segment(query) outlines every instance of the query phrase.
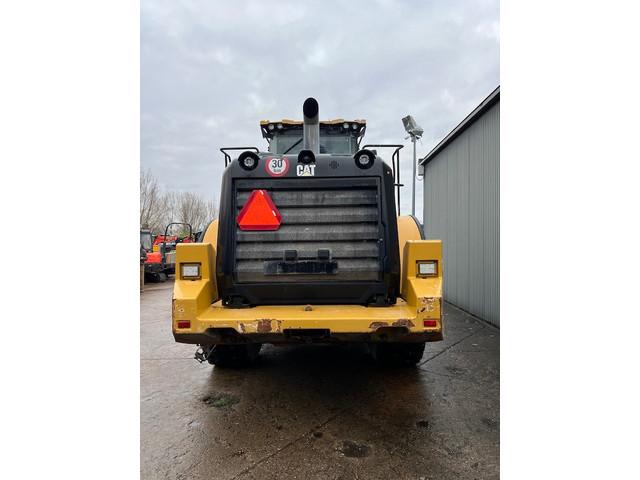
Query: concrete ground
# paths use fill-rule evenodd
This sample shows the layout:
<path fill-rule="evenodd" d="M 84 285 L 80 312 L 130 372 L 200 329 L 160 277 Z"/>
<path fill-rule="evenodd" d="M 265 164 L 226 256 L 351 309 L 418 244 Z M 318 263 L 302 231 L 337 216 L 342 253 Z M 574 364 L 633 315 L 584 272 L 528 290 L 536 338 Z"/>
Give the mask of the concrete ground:
<path fill-rule="evenodd" d="M 193 360 L 195 346 L 173 343 L 170 315 L 172 281 L 163 284 L 147 285 L 141 296 L 141 478 L 146 479 L 276 479 L 284 478 L 317 479 L 499 479 L 499 331 L 448 304 L 445 309 L 445 341 L 428 344 L 419 368 L 385 368 L 375 365 L 361 346 L 263 346 L 260 363 L 245 370 L 223 370 Z"/>

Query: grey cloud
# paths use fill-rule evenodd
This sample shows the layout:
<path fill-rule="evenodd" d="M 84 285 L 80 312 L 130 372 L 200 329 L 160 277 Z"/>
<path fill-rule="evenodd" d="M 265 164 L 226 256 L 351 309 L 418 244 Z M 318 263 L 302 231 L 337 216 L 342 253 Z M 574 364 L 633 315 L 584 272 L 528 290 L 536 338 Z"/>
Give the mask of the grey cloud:
<path fill-rule="evenodd" d="M 499 83 L 499 11 L 498 1 L 358 1 L 340 2 L 258 1 L 212 2 L 142 0 L 141 9 L 141 167 L 152 169 L 166 189 L 195 191 L 218 201 L 219 181 L 224 165 L 218 148 L 233 145 L 265 145 L 257 125 L 260 119 L 300 118 L 302 101 L 310 95 L 319 99 L 322 118 L 365 118 L 368 122 L 366 143 L 403 143 L 403 181 L 409 184 L 411 145 L 405 137 L 400 118 L 411 113 L 426 131 L 417 153 L 422 157 Z M 409 189 L 403 192 L 403 211 L 407 212 L 410 204 Z"/>

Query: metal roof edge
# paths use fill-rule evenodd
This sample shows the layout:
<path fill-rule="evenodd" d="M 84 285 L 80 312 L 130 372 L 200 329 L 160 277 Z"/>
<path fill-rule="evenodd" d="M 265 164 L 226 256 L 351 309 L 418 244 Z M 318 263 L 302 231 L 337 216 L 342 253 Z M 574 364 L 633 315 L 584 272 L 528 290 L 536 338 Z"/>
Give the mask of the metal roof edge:
<path fill-rule="evenodd" d="M 425 165 L 430 161 L 456 138 L 466 130 L 476 119 L 482 115 L 499 101 L 500 93 L 500 86 L 498 85 L 495 90 L 491 93 L 446 136 L 424 157 L 418 161 L 419 165 Z"/>

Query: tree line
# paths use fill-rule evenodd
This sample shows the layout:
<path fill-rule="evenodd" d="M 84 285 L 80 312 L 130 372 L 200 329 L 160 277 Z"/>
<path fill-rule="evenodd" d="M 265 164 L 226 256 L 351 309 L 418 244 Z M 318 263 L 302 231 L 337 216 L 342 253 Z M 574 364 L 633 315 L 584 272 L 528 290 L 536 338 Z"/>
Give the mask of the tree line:
<path fill-rule="evenodd" d="M 199 195 L 191 192 L 185 192 L 163 191 L 157 180 L 150 170 L 145 170 L 140 177 L 140 227 L 150 229 L 153 234 L 163 234 L 167 225 L 172 222 L 178 222 L 189 223 L 192 227 L 194 232 L 202 231 L 217 215 L 217 209 L 214 201 L 205 199 Z"/>

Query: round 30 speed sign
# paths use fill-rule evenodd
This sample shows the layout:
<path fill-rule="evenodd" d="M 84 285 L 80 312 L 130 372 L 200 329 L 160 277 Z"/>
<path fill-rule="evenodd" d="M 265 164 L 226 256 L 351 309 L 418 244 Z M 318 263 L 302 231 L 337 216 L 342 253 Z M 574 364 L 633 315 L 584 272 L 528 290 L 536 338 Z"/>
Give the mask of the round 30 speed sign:
<path fill-rule="evenodd" d="M 265 163 L 265 168 L 267 172 L 270 176 L 277 177 L 284 176 L 288 172 L 289 168 L 289 160 L 285 157 L 280 158 L 274 157 L 268 159 Z"/>

